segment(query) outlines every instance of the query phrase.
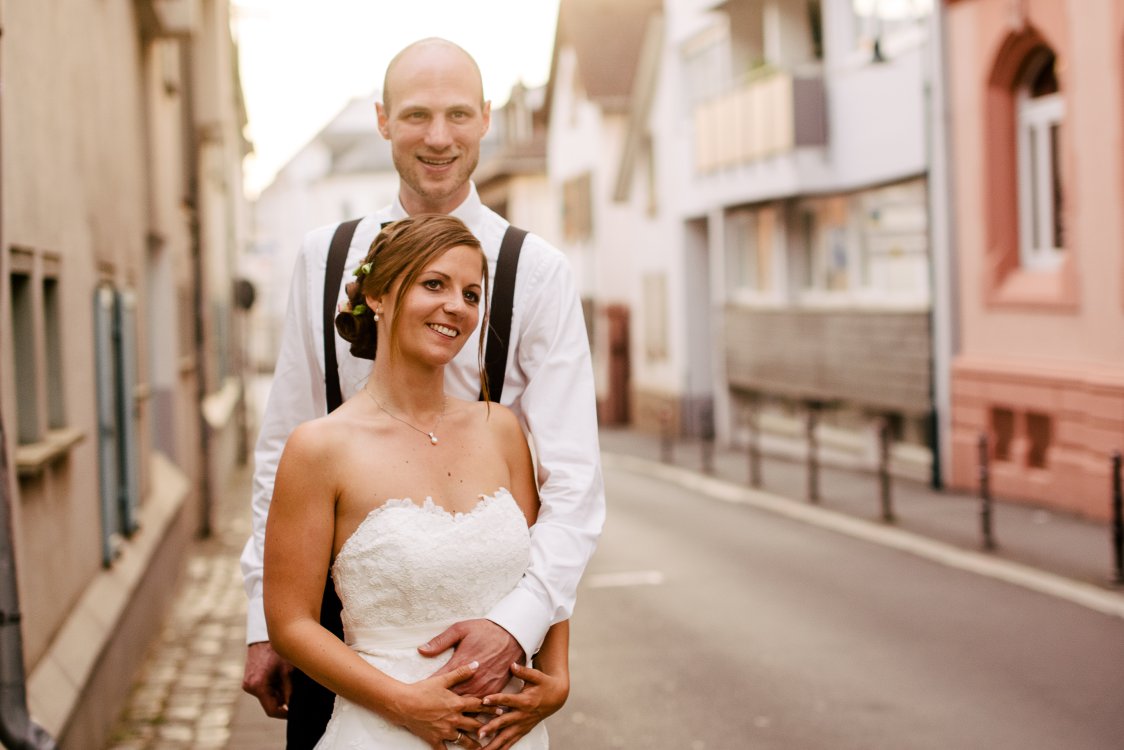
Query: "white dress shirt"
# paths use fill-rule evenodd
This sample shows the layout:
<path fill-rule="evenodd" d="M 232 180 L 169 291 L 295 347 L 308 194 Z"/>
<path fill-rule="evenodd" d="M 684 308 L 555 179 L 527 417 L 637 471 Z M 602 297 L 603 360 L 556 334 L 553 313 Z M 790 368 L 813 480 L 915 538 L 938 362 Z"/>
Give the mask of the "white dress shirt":
<path fill-rule="evenodd" d="M 513 410 L 531 436 L 542 508 L 531 531 L 531 563 L 520 584 L 487 615 L 513 635 L 529 656 L 537 652 L 550 625 L 571 617 L 579 580 L 595 548 L 604 520 L 605 510 L 589 346 L 580 303 L 569 264 L 562 253 L 534 234 L 527 235 L 521 252 L 514 295 L 510 343 L 501 403 Z M 295 266 L 276 368 L 255 451 L 252 504 L 253 532 L 240 558 L 248 598 L 247 644 L 268 640 L 263 604 L 262 579 L 265 528 L 277 467 L 287 437 L 298 424 L 326 414 L 322 311 L 323 284 L 329 244 L 336 225 L 328 225 L 306 234 Z M 508 222 L 482 204 L 473 184 L 469 196 L 452 214 L 463 221 L 483 245 L 493 281 L 499 247 Z M 478 328 L 446 370 L 446 390 L 456 397 L 473 400 L 479 395 Z M 398 201 L 360 221 L 349 249 L 340 294 L 365 255 L 383 222 L 405 218 L 406 212 Z M 373 362 L 351 356 L 347 341 L 335 336 L 341 390 L 345 400 L 358 392 L 369 376 Z"/>

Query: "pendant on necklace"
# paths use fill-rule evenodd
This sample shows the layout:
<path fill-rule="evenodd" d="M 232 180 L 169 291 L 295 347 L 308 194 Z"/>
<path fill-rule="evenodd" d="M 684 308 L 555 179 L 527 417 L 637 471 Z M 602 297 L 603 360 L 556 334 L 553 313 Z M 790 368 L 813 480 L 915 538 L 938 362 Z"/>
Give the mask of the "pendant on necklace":
<path fill-rule="evenodd" d="M 429 438 L 432 445 L 437 445 L 438 443 L 438 439 L 434 434 L 433 432 L 428 432 L 430 433 L 427 433 Z"/>

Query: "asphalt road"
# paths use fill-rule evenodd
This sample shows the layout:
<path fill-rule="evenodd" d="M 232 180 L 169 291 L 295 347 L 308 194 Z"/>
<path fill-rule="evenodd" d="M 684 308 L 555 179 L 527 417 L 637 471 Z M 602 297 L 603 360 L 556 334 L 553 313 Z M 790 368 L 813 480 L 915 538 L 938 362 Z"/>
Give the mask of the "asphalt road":
<path fill-rule="evenodd" d="M 572 635 L 572 694 L 566 707 L 549 722 L 553 746 L 562 750 L 645 749 L 926 750 L 1118 750 L 1124 746 L 1124 620 L 1015 586 L 749 508 L 691 495 L 675 485 L 608 469 L 609 518 L 601 544 L 581 587 Z"/>

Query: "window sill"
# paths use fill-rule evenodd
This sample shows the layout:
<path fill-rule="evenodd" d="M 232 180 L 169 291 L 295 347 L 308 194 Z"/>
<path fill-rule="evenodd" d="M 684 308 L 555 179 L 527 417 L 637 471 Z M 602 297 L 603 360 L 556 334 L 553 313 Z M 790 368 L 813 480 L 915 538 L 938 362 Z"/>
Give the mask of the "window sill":
<path fill-rule="evenodd" d="M 1008 272 L 999 284 L 991 289 L 986 300 L 993 307 L 1049 310 L 1059 312 L 1077 312 L 1079 297 L 1072 276 L 1071 265 L 1064 261 L 1057 270 L 1033 270 L 1022 268 L 1015 268 Z"/>
<path fill-rule="evenodd" d="M 783 309 L 788 306 L 787 302 L 779 295 L 773 292 L 760 292 L 739 288 L 729 294 L 728 301 L 732 306 L 746 308 Z"/>
<path fill-rule="evenodd" d="M 833 291 L 804 289 L 798 294 L 796 303 L 793 307 L 810 311 L 819 311 L 842 310 L 878 313 L 928 313 L 931 307 L 927 299 L 912 297 L 897 297 L 886 295 L 881 296 L 867 293 L 860 290 L 847 290 Z"/>
<path fill-rule="evenodd" d="M 16 449 L 16 464 L 19 477 L 24 478 L 38 476 L 50 465 L 68 455 L 73 446 L 85 439 L 85 432 L 76 428 L 65 428 L 49 431 L 40 442 L 20 445 Z"/>

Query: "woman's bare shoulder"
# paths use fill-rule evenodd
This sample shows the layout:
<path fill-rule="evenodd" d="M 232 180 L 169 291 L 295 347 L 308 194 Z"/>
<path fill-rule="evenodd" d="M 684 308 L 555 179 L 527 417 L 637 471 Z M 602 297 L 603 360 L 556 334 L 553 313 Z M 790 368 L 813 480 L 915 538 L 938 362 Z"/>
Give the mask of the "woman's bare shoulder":
<path fill-rule="evenodd" d="M 490 421 L 495 414 L 500 411 L 510 413 L 510 410 L 496 403 L 476 400 L 471 401 L 449 396 L 447 402 L 447 414 L 451 415 L 455 413 L 465 417 L 474 423 L 482 423 Z"/>
<path fill-rule="evenodd" d="M 499 404 L 479 401 L 467 401 L 449 398 L 449 413 L 452 414 L 454 410 L 462 419 L 461 425 L 468 435 L 476 435 L 479 439 L 490 440 L 501 446 L 524 441 L 524 432 L 518 418 L 512 410 Z"/>
<path fill-rule="evenodd" d="M 348 421 L 344 415 L 333 414 L 311 420 L 298 425 L 290 434 L 285 445 L 285 452 L 290 454 L 295 458 L 312 461 L 321 461 L 337 454 L 340 447 L 347 443 Z"/>
<path fill-rule="evenodd" d="M 516 415 L 510 408 L 497 403 L 478 402 L 478 407 L 480 416 L 486 424 L 489 430 L 504 434 L 517 432 L 522 434 L 522 428 Z"/>
<path fill-rule="evenodd" d="M 520 459 L 527 450 L 527 437 L 519 418 L 510 408 L 497 404 L 491 404 L 487 418 L 487 430 L 492 438 L 510 460 Z"/>

